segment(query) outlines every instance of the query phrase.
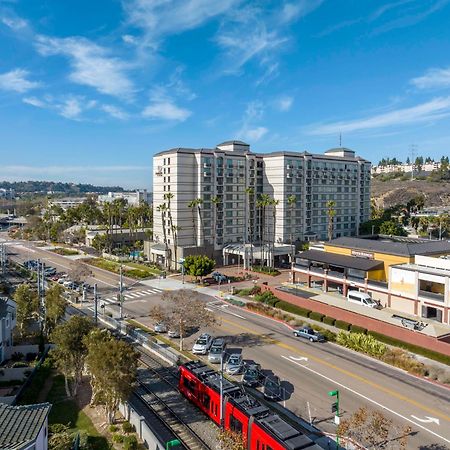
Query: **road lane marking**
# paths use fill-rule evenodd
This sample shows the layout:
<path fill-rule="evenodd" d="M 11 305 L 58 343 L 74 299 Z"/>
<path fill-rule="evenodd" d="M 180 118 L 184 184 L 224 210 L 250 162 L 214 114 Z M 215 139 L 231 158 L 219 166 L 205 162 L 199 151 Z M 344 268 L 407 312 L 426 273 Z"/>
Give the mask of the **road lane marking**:
<path fill-rule="evenodd" d="M 427 416 L 423 419 L 413 415 L 411 415 L 412 418 L 423 423 L 437 423 L 435 424 L 440 425 L 440 423 L 439 419 L 432 417 Z"/>
<path fill-rule="evenodd" d="M 380 385 L 354 373 L 333 364 L 323 359 L 303 351 L 301 351 L 290 345 L 277 340 L 273 339 L 271 343 L 301 356 L 308 357 L 309 359 L 327 367 L 333 370 L 341 373 L 350 378 L 352 378 L 372 387 L 375 388 L 396 398 L 410 404 L 421 410 L 426 412 L 433 416 L 437 416 L 445 420 L 450 422 L 450 417 L 443 413 L 423 405 L 416 401 L 395 391 Z M 228 320 L 222 317 L 222 321 L 248 332 L 259 336 L 264 339 L 268 339 L 263 335 L 255 332 L 251 329 L 247 327 Z"/>
<path fill-rule="evenodd" d="M 281 357 L 304 369 L 309 371 L 325 379 L 338 386 L 347 390 L 369 402 L 370 402 L 383 409 L 401 418 L 406 421 L 411 423 L 420 428 L 426 431 L 448 443 L 450 443 L 450 440 L 440 435 L 418 423 L 415 422 L 407 417 L 402 415 L 370 398 L 341 383 L 336 381 L 329 377 L 324 375 L 317 371 L 309 367 L 294 361 L 293 361 L 288 357 L 281 355 Z"/>
<path fill-rule="evenodd" d="M 293 360 L 294 361 L 306 361 L 304 362 L 308 361 L 308 358 L 304 357 L 298 357 L 290 356 L 289 358 Z"/>

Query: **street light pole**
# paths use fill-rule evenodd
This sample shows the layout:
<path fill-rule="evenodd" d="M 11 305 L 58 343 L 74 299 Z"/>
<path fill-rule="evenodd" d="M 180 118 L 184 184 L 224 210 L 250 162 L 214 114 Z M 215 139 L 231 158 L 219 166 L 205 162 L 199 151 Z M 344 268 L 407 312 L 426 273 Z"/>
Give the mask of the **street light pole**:
<path fill-rule="evenodd" d="M 94 286 L 94 317 L 95 325 L 99 324 L 98 323 L 98 304 L 97 287 L 97 283 L 95 283 Z"/>
<path fill-rule="evenodd" d="M 221 357 L 220 379 L 220 428 L 224 430 L 224 420 L 223 401 L 223 366 L 224 352 L 222 352 Z"/>
<path fill-rule="evenodd" d="M 332 414 L 334 411 L 335 415 L 335 424 L 339 426 L 340 420 L 339 397 L 339 390 L 328 391 L 328 396 L 332 397 L 336 397 L 336 401 L 332 404 Z M 339 434 L 337 429 L 336 436 L 336 449 L 339 449 Z"/>
<path fill-rule="evenodd" d="M 120 316 L 121 321 L 123 318 L 123 274 L 122 263 L 120 266 L 120 273 L 119 292 L 119 298 Z"/>

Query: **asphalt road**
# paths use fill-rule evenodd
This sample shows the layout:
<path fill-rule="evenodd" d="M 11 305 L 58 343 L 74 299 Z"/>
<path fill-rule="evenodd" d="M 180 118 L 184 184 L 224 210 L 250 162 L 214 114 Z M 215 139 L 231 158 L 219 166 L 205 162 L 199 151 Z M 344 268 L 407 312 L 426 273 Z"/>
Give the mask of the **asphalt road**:
<path fill-rule="evenodd" d="M 332 399 L 326 395 L 328 391 L 336 389 L 340 391 L 342 416 L 347 417 L 361 406 L 381 410 L 400 428 L 408 425 L 412 429 L 407 448 L 425 450 L 441 450 L 450 449 L 450 389 L 423 380 L 364 356 L 329 343 L 317 344 L 295 338 L 287 327 L 280 323 L 237 308 L 211 297 L 201 294 L 209 308 L 221 318 L 221 325 L 207 330 L 215 336 L 226 336 L 229 351 L 242 352 L 244 359 L 256 361 L 261 364 L 266 374 L 273 372 L 281 378 L 284 391 L 283 403 L 290 409 L 307 419 L 311 417 L 315 424 L 326 431 L 333 432 L 335 428 L 331 411 Z M 125 299 L 124 312 L 130 317 L 134 317 L 143 323 L 152 324 L 147 315 L 150 306 L 159 303 L 162 291 L 156 282 L 143 284 L 137 283 L 128 290 L 129 297 Z M 68 259 L 40 249 L 29 243 L 16 243 L 10 250 L 18 254 L 12 258 L 27 259 L 45 258 L 50 264 L 62 269 L 70 266 Z M 102 299 L 117 290 L 119 276 L 94 269 L 95 280 L 100 286 Z M 193 344 L 196 334 L 186 340 L 187 349 Z M 107 306 L 111 310 L 117 312 L 117 306 Z M 136 283 L 127 279 L 129 285 Z"/>

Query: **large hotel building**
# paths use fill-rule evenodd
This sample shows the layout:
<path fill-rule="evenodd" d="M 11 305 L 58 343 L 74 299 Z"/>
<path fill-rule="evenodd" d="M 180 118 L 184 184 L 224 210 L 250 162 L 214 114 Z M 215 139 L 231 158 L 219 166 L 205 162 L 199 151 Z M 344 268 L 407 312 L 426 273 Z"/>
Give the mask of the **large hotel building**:
<path fill-rule="evenodd" d="M 175 148 L 157 153 L 153 159 L 153 189 L 154 223 L 153 242 L 146 245 L 146 251 L 151 260 L 163 263 L 166 257 L 173 262 L 190 254 L 204 253 L 215 258 L 220 263 L 249 264 L 250 254 L 254 262 L 264 259 L 270 264 L 289 262 L 294 244 L 303 241 L 328 239 L 329 208 L 333 209 L 333 237 L 358 235 L 359 224 L 370 219 L 371 162 L 356 156 L 354 151 L 344 148 L 331 149 L 322 154 L 282 151 L 270 153 L 253 153 L 247 143 L 239 141 L 226 141 L 210 149 Z"/>

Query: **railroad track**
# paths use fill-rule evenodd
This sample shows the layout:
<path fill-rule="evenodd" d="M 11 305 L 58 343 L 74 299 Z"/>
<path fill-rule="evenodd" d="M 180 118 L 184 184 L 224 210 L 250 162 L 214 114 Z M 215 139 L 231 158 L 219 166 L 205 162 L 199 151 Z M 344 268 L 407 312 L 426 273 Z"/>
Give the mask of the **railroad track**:
<path fill-rule="evenodd" d="M 196 432 L 192 430 L 189 426 L 165 401 L 146 386 L 144 382 L 138 380 L 139 385 L 135 392 L 140 398 L 163 422 L 171 430 L 187 449 L 198 450 L 207 450 L 211 448 Z"/>

